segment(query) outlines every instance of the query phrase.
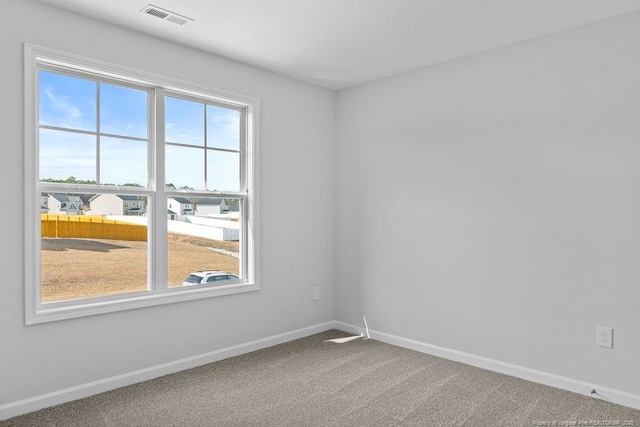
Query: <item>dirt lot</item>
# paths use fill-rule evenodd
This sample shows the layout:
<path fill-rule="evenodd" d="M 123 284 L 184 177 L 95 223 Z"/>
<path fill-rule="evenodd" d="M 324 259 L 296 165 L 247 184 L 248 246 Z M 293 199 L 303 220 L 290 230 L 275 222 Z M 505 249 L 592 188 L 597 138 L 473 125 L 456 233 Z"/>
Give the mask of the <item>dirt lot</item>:
<path fill-rule="evenodd" d="M 44 238 L 42 242 L 41 260 L 42 282 L 42 302 L 48 302 L 146 290 L 147 274 L 147 242 L 133 241 L 81 239 L 66 239 Z M 168 240 L 169 248 L 169 286 L 181 286 L 183 281 L 191 272 L 206 269 L 227 271 L 238 275 L 239 264 L 237 258 L 216 252 L 208 248 L 212 247 L 238 253 L 238 242 L 224 242 L 170 233 Z"/>

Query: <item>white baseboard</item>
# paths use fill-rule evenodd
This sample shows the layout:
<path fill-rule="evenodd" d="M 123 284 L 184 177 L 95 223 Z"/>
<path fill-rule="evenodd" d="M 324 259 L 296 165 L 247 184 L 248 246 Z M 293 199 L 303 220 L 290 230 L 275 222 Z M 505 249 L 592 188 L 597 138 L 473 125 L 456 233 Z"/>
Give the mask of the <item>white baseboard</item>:
<path fill-rule="evenodd" d="M 335 322 L 332 321 L 280 334 L 230 347 L 174 361 L 95 381 L 28 398 L 0 405 L 0 421 L 16 416 L 101 393 L 122 387 L 211 363 L 294 340 L 326 331 L 335 328 Z"/>
<path fill-rule="evenodd" d="M 370 338 L 383 342 L 470 365 L 534 382 L 569 391 L 589 396 L 591 391 L 595 389 L 598 394 L 594 396 L 603 400 L 640 410 L 640 395 L 634 394 L 549 373 L 520 366 L 472 354 L 428 344 L 405 338 L 369 329 Z M 364 333 L 364 328 L 342 322 L 336 320 L 335 327 L 340 330 L 355 334 Z"/>

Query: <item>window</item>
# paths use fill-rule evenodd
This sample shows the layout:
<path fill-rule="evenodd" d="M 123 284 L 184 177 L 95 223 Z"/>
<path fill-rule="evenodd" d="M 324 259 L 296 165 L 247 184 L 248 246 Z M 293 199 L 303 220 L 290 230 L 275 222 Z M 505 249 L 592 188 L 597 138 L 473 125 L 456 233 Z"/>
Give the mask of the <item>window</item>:
<path fill-rule="evenodd" d="M 257 217 L 257 120 L 258 100 L 61 53 L 43 48 L 26 45 L 25 124 L 25 209 L 29 218 L 26 229 L 26 324 L 30 324 L 160 304 L 258 290 Z"/>

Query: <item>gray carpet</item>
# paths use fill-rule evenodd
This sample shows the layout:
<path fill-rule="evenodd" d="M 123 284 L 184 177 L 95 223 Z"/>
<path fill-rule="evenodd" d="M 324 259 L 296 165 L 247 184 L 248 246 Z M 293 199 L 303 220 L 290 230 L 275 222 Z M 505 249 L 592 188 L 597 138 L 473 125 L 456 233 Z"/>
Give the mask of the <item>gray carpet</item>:
<path fill-rule="evenodd" d="M 288 343 L 43 410 L 1 422 L 1 427 L 74 426 L 181 426 L 437 426 L 460 425 L 505 426 L 566 425 L 640 425 L 640 411 L 420 353 L 371 340 L 357 340 L 343 344 L 325 343 L 324 340 L 348 335 L 334 330 Z"/>

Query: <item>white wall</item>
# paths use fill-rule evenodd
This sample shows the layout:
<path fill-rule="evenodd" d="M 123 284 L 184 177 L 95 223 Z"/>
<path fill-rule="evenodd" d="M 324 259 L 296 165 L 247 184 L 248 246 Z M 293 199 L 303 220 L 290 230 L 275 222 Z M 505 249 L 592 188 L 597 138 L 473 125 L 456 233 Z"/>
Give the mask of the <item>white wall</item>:
<path fill-rule="evenodd" d="M 239 240 L 240 234 L 240 222 L 228 221 L 218 219 L 201 217 L 195 217 L 188 215 L 178 215 L 176 220 L 167 220 L 168 233 L 177 233 L 210 239 L 224 241 Z M 148 218 L 143 216 L 121 215 L 106 215 L 107 219 L 147 226 L 148 222 Z M 191 221 L 192 218 L 199 218 L 199 221 Z"/>
<path fill-rule="evenodd" d="M 225 222 L 232 227 L 228 227 L 215 225 L 206 225 L 185 221 L 179 220 L 172 220 L 168 221 L 168 232 L 174 233 L 172 232 L 184 234 L 216 240 L 226 241 L 229 240 L 239 240 L 240 235 L 239 222 L 223 221 L 218 220 L 218 222 Z M 181 216 L 182 219 L 187 216 Z"/>
<path fill-rule="evenodd" d="M 374 330 L 634 393 L 640 391 L 640 75 L 640 13 L 635 13 L 338 92 L 337 195 L 337 320 L 361 326 L 363 314 Z M 614 350 L 595 346 L 597 324 L 614 327 Z M 388 234 L 380 232 L 394 208 L 403 216 L 403 225 Z"/>
<path fill-rule="evenodd" d="M 329 321 L 334 319 L 333 282 L 333 224 L 316 205 L 319 201 L 324 206 L 334 206 L 333 181 L 335 93 L 246 66 L 81 17 L 30 1 L 1 0 L 0 15 L 9 17 L 0 28 L 0 50 L 3 59 L 0 71 L 0 115 L 2 134 L 0 149 L 0 180 L 3 184 L 3 199 L 23 201 L 23 43 L 28 42 L 121 65 L 256 97 L 261 100 L 261 212 L 262 278 L 260 291 L 24 327 L 23 279 L 23 238 L 24 216 L 19 208 L 5 211 L 3 233 L 4 246 L 14 248 L 1 256 L 0 341 L 0 405 L 87 382 Z M 286 194 L 290 214 L 283 218 L 280 208 L 282 194 Z M 322 286 L 322 300 L 312 302 L 313 286 Z"/>
<path fill-rule="evenodd" d="M 192 224 L 201 225 L 212 227 L 235 229 L 239 230 L 241 223 L 238 221 L 234 221 L 230 215 L 226 215 L 226 218 L 214 217 L 204 217 L 189 215 L 181 215 L 178 221 L 180 221 Z"/>

